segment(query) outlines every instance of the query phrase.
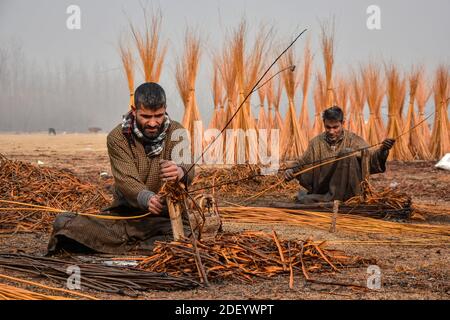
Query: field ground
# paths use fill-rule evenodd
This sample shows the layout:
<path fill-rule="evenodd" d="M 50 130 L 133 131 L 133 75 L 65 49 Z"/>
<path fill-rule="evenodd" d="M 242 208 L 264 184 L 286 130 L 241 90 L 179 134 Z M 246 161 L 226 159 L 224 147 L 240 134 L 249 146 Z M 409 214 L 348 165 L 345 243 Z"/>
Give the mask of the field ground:
<path fill-rule="evenodd" d="M 214 283 L 211 288 L 176 292 L 154 291 L 144 292 L 140 298 L 147 299 L 446 299 L 450 299 L 450 244 L 410 246 L 402 245 L 330 244 L 330 247 L 344 250 L 348 254 L 376 260 L 382 272 L 382 288 L 378 290 L 357 290 L 349 287 L 333 286 L 306 283 L 298 276 L 291 291 L 288 286 L 289 276 L 282 276 L 268 280 L 258 279 L 251 285 L 234 282 Z M 0 139 L 0 152 L 9 158 L 33 163 L 42 162 L 44 166 L 68 169 L 82 179 L 99 184 L 108 189 L 111 179 L 99 177 L 101 172 L 110 173 L 109 162 L 105 146 L 106 134 L 72 134 L 52 136 L 45 134 L 1 134 Z M 407 163 L 393 162 L 388 164 L 387 173 L 372 176 L 371 180 L 374 186 L 383 187 L 396 184 L 398 189 L 410 194 L 414 203 L 438 204 L 450 208 L 450 172 L 435 169 L 432 162 L 413 162 Z M 382 235 L 338 232 L 333 234 L 310 227 L 298 227 L 279 225 L 265 226 L 236 223 L 225 223 L 224 231 L 261 230 L 271 232 L 272 228 L 276 230 L 281 239 L 304 239 L 311 236 L 315 240 L 395 240 L 399 237 Z M 43 233 L 9 235 L 0 237 L 0 252 L 23 252 L 33 254 L 45 254 L 49 234 Z M 365 285 L 368 276 L 366 268 L 344 269 L 339 273 L 315 275 L 317 279 Z M 86 292 L 105 299 L 128 299 L 126 297 L 95 292 L 86 289 Z M 448 219 L 440 221 L 425 221 L 429 223 L 449 224 Z M 0 273 L 15 274 L 5 271 L 0 269 Z M 52 282 L 39 280 L 50 285 Z"/>

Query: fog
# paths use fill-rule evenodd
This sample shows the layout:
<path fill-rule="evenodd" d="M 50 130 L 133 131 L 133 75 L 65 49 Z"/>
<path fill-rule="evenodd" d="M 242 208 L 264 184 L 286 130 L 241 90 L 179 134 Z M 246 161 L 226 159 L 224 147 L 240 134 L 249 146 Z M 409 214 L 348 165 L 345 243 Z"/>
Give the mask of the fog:
<path fill-rule="evenodd" d="M 358 68 L 360 63 L 373 59 L 378 62 L 392 61 L 408 72 L 412 64 L 423 63 L 429 77 L 438 63 L 449 63 L 450 44 L 448 40 L 450 0 L 418 1 L 391 1 L 381 0 L 376 3 L 364 0 L 318 1 L 256 1 L 210 1 L 206 0 L 190 1 L 172 0 L 157 2 L 122 1 L 118 0 L 74 1 L 43 0 L 39 1 L 19 1 L 0 0 L 0 131 L 19 132 L 45 131 L 51 126 L 59 132 L 86 132 L 89 127 L 101 127 L 105 133 L 119 123 L 128 109 L 129 93 L 117 49 L 118 38 L 122 35 L 129 35 L 128 18 L 140 28 L 143 24 L 141 4 L 160 9 L 163 15 L 162 39 L 169 47 L 160 83 L 166 89 L 171 117 L 180 121 L 184 109 L 175 86 L 174 67 L 177 59 L 182 53 L 182 44 L 186 26 L 195 27 L 202 36 L 202 55 L 196 93 L 203 120 L 208 123 L 212 113 L 211 80 L 211 55 L 222 48 L 227 33 L 245 16 L 249 25 L 248 38 L 250 41 L 262 23 L 275 29 L 273 52 L 280 52 L 283 45 L 304 28 L 308 28 L 308 36 L 311 37 L 316 68 L 322 68 L 322 60 L 318 43 L 319 21 L 333 17 L 336 21 L 336 72 L 348 72 L 351 67 Z M 367 6 L 377 4 L 381 9 L 382 30 L 371 31 L 366 28 Z M 80 30 L 66 30 L 67 8 L 71 4 L 79 5 L 82 14 Z M 299 57 L 303 51 L 304 37 L 293 47 Z M 136 70 L 136 86 L 143 80 L 140 70 Z M 252 101 L 256 111 L 258 100 L 256 96 Z M 312 114 L 313 102 L 308 105 Z M 297 101 L 302 97 L 298 92 Z"/>

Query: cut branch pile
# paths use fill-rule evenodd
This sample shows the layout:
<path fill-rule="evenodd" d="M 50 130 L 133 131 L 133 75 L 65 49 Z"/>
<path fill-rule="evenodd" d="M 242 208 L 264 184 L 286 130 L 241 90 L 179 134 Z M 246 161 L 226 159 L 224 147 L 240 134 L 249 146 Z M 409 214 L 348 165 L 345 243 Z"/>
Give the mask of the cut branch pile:
<path fill-rule="evenodd" d="M 229 279 L 245 282 L 250 282 L 255 278 L 268 278 L 282 274 L 290 274 L 292 284 L 294 275 L 303 275 L 307 281 L 319 282 L 311 278 L 311 273 L 338 272 L 340 267 L 358 267 L 373 262 L 359 257 L 346 256 L 342 251 L 324 249 L 324 243 L 316 244 L 311 240 L 301 241 L 297 240 L 287 241 L 278 239 L 276 233 L 270 234 L 262 232 L 248 232 L 241 233 L 226 233 L 218 235 L 214 240 L 197 243 L 208 279 L 214 281 Z M 173 242 L 158 242 L 154 250 L 154 254 L 141 262 L 139 267 L 152 272 L 166 272 L 170 275 L 194 278 L 198 277 L 192 244 L 189 240 Z"/>
<path fill-rule="evenodd" d="M 43 168 L 24 162 L 10 160 L 0 154 L 0 199 L 50 207 L 75 212 L 85 213 L 99 210 L 110 202 L 110 198 L 103 193 L 100 187 L 81 181 L 70 173 L 65 171 L 48 168 Z M 48 231 L 54 218 L 54 214 L 44 209 L 30 208 L 31 209 L 15 208 L 13 204 L 6 204 L 2 203 L 0 207 L 0 233 L 43 231 Z"/>
<path fill-rule="evenodd" d="M 275 175 L 257 176 L 260 172 L 259 167 L 254 165 L 237 165 L 230 168 L 221 168 L 207 169 L 199 171 L 192 185 L 191 190 L 195 190 L 203 188 L 207 188 L 212 193 L 217 193 L 222 196 L 247 196 L 252 195 L 256 192 L 261 191 L 279 182 L 279 178 Z M 294 183 L 289 183 L 285 182 L 276 187 L 274 190 L 278 194 L 291 195 L 293 192 L 298 191 L 298 186 Z M 252 178 L 248 179 L 244 179 L 251 176 Z M 232 183 L 228 183 L 231 181 L 235 181 Z"/>

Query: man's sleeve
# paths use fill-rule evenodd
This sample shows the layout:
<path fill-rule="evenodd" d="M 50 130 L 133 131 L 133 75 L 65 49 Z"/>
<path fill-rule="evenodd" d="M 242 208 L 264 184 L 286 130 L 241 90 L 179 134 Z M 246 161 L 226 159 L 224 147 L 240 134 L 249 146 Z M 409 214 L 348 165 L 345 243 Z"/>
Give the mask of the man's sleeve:
<path fill-rule="evenodd" d="M 111 168 L 115 181 L 115 186 L 131 206 L 140 208 L 146 210 L 148 209 L 148 201 L 154 194 L 152 191 L 148 190 L 145 184 L 139 180 L 139 175 L 133 158 L 129 150 L 124 148 L 123 144 L 119 143 L 112 137 L 108 135 L 107 142 L 108 153 L 110 158 Z"/>
<path fill-rule="evenodd" d="M 310 141 L 307 148 L 300 158 L 296 161 L 295 165 L 294 172 L 297 172 L 301 170 L 306 165 L 307 165 L 311 164 L 313 159 L 312 158 L 313 151 L 312 144 Z"/>
<path fill-rule="evenodd" d="M 386 168 L 386 162 L 389 155 L 389 151 L 378 148 L 378 149 L 370 151 L 370 173 L 372 174 L 385 172 Z"/>

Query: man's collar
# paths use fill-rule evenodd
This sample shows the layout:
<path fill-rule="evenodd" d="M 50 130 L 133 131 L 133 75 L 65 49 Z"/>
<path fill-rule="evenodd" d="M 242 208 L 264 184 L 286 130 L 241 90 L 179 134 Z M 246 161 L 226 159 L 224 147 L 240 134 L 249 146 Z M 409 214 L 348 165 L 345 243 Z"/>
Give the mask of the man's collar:
<path fill-rule="evenodd" d="M 339 144 L 344 138 L 345 132 L 345 128 L 342 132 L 342 133 L 336 140 L 332 140 L 331 141 L 325 131 L 324 137 L 325 141 L 331 146 Z"/>

